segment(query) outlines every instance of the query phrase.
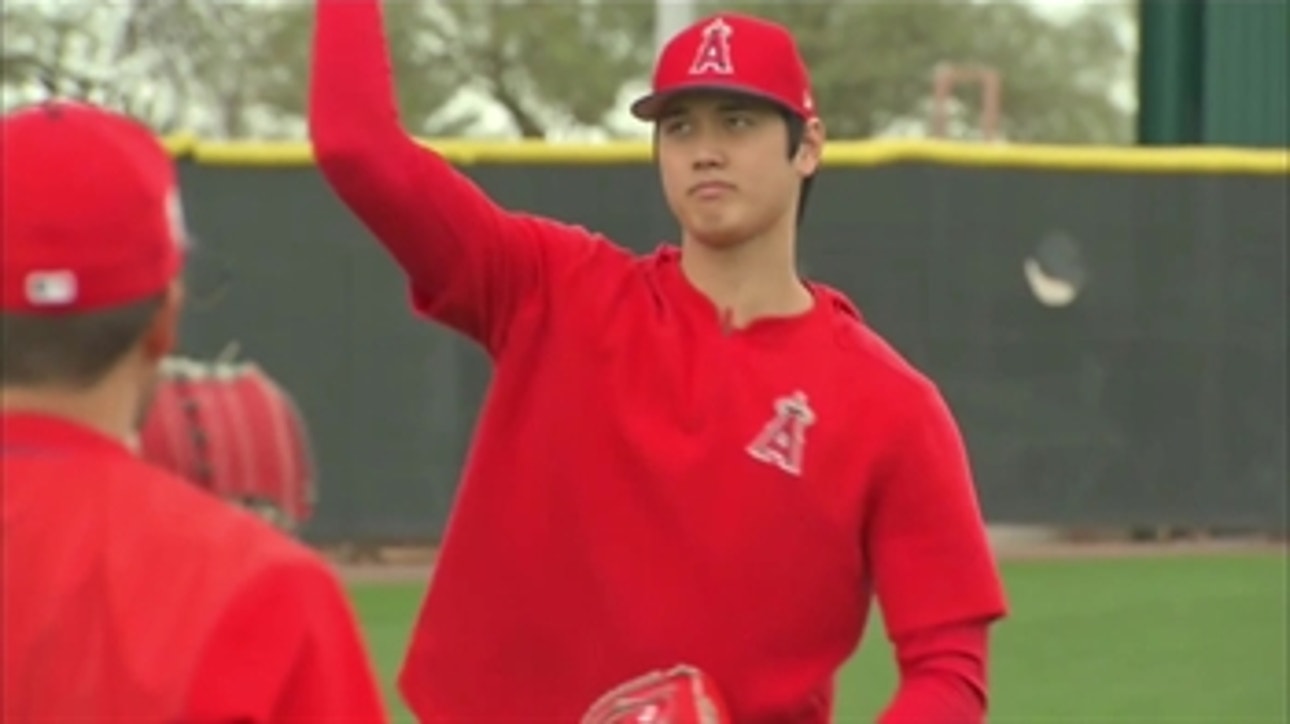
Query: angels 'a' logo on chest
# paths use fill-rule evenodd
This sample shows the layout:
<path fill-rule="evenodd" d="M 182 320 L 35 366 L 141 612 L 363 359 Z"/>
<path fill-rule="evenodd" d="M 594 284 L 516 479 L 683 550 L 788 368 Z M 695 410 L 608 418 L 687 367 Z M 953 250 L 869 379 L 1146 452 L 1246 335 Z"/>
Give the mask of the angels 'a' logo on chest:
<path fill-rule="evenodd" d="M 748 446 L 746 451 L 756 460 L 776 467 L 796 477 L 802 474 L 808 439 L 808 430 L 815 421 L 815 415 L 804 392 L 799 390 L 773 401 L 772 416 Z"/>

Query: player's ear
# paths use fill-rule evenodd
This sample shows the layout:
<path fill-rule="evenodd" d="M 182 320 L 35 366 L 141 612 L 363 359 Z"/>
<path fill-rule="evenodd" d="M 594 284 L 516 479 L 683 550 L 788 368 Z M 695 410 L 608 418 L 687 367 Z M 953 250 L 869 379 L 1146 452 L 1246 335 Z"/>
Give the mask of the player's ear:
<path fill-rule="evenodd" d="M 800 175 L 805 178 L 815 174 L 821 162 L 826 133 L 823 123 L 819 118 L 808 120 L 804 126 L 801 142 L 794 158 L 794 165 Z"/>
<path fill-rule="evenodd" d="M 158 362 L 176 349 L 178 345 L 179 324 L 185 296 L 185 288 L 182 280 L 177 278 L 170 285 L 164 294 L 163 300 L 147 329 L 142 340 L 142 351 L 149 362 Z"/>

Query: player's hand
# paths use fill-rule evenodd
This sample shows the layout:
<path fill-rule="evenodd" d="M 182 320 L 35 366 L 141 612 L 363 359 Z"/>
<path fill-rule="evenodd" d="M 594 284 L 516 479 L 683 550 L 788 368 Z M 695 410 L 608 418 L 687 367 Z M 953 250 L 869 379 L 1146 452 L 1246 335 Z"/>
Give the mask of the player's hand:
<path fill-rule="evenodd" d="M 710 677 L 692 666 L 679 665 L 668 670 L 651 672 L 616 687 L 599 698 L 583 716 L 581 724 L 727 724 L 729 720 L 727 710 Z"/>

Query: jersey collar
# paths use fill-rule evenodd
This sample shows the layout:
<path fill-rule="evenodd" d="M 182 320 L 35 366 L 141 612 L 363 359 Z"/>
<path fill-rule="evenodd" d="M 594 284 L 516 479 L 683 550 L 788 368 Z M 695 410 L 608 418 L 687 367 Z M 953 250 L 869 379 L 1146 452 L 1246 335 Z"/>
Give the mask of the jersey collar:
<path fill-rule="evenodd" d="M 25 451 L 70 452 L 99 455 L 130 454 L 129 448 L 121 441 L 81 423 L 45 413 L 25 411 L 5 411 L 0 417 L 0 450 L 7 454 Z"/>
<path fill-rule="evenodd" d="M 724 330 L 718 308 L 687 279 L 680 265 L 680 248 L 669 245 L 660 245 L 655 251 L 655 261 L 672 293 L 677 294 L 686 306 L 699 311 L 705 319 L 711 320 L 711 328 L 742 337 L 771 340 L 785 340 L 807 330 L 817 327 L 818 323 L 830 316 L 833 303 L 827 288 L 806 280 L 802 280 L 815 300 L 812 309 L 797 316 L 761 319 L 740 330 Z"/>

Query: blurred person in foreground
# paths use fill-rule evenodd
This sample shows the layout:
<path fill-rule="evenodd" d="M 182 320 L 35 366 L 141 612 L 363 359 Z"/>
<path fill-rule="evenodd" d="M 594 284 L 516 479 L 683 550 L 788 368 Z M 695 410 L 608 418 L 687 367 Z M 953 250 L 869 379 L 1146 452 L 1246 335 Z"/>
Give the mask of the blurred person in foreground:
<path fill-rule="evenodd" d="M 835 675 L 857 649 L 875 596 L 894 645 L 901 683 L 881 722 L 971 724 L 985 718 L 988 630 L 1007 610 L 959 434 L 937 387 L 887 345 L 840 292 L 797 275 L 796 226 L 825 141 L 805 68 L 787 29 L 747 15 L 710 16 L 677 34 L 662 52 L 651 93 L 632 107 L 638 118 L 651 123 L 664 196 L 681 229 L 681 242 L 640 256 L 589 229 L 502 207 L 433 150 L 421 146 L 401 128 L 379 0 L 317 0 L 309 127 L 321 171 L 341 200 L 362 220 L 406 274 L 416 311 L 480 344 L 494 362 L 492 384 L 399 684 L 413 711 L 425 722 L 569 721 L 823 723 L 833 719 Z"/>
<path fill-rule="evenodd" d="M 183 295 L 181 276 L 188 242 L 173 163 L 151 132 L 132 120 L 82 103 L 54 102 L 15 110 L 3 117 L 2 231 L 3 235 L 3 420 L 0 440 L 3 576 L 0 712 L 4 722 L 256 723 L 385 721 L 384 710 L 348 601 L 334 573 L 319 556 L 254 517 L 135 457 L 128 443 L 146 406 L 161 361 L 175 346 Z"/>

